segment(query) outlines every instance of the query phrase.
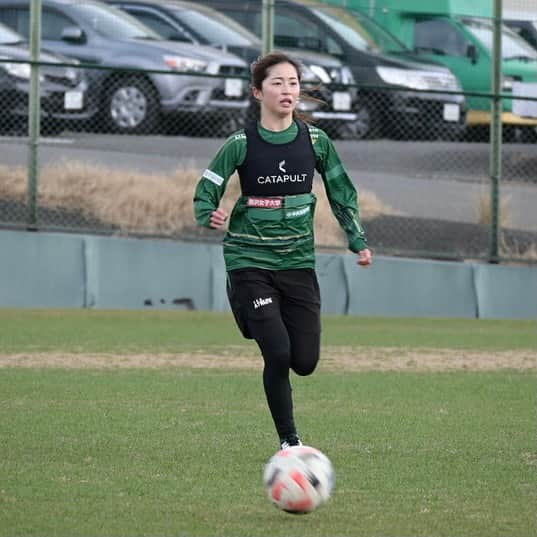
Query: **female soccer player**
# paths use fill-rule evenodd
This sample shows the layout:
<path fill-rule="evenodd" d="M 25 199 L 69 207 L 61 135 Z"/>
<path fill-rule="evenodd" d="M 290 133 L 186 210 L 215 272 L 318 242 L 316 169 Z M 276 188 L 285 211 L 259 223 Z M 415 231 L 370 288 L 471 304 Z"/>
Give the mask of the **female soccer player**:
<path fill-rule="evenodd" d="M 260 120 L 248 125 L 228 138 L 203 174 L 197 186 L 194 199 L 195 216 L 199 225 L 216 229 L 225 225 L 229 214 L 219 206 L 230 176 L 238 171 L 242 196 L 235 203 L 223 243 L 224 256 L 227 273 L 227 291 L 232 311 L 243 336 L 257 341 L 264 360 L 263 383 L 268 404 L 279 438 L 281 449 L 301 444 L 294 422 L 293 405 L 289 374 L 291 369 L 298 375 L 309 375 L 314 371 L 320 355 L 320 294 L 315 269 L 313 218 L 316 198 L 312 191 L 314 170 L 320 172 L 333 213 L 348 237 L 349 249 L 358 254 L 358 265 L 366 266 L 373 262 L 360 221 L 357 193 L 341 162 L 333 144 L 325 132 L 300 120 L 295 113 L 300 94 L 301 68 L 295 60 L 279 52 L 273 52 L 262 57 L 252 65 L 252 93 L 260 105 Z"/>

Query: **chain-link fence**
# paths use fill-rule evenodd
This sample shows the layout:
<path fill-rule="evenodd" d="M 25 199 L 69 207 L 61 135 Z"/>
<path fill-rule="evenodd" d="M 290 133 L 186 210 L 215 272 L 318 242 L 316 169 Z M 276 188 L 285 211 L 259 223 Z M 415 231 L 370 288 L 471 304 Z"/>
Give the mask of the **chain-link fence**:
<path fill-rule="evenodd" d="M 195 240 L 219 240 L 222 235 L 195 227 L 192 211 L 192 198 L 196 182 L 226 137 L 257 116 L 257 111 L 248 89 L 248 63 L 253 58 L 228 51 L 167 41 L 157 44 L 162 67 L 148 69 L 145 52 L 139 52 L 139 69 L 131 63 L 109 60 L 106 66 L 96 66 L 93 62 L 67 59 L 65 49 L 42 52 L 39 64 L 40 109 L 40 136 L 34 141 L 28 134 L 30 79 L 31 65 L 27 50 L 13 42 L 0 45 L 0 227 Z M 451 259 L 490 259 L 495 232 L 491 217 L 492 195 L 491 164 L 494 148 L 489 142 L 489 122 L 484 115 L 495 97 L 488 92 L 466 91 L 447 67 L 425 63 L 407 69 L 406 60 L 370 66 L 364 60 L 356 66 L 343 62 L 340 54 L 309 50 L 320 45 L 313 34 L 297 40 L 294 26 L 289 33 L 276 35 L 276 46 L 291 52 L 304 66 L 303 86 L 314 99 L 303 98 L 299 110 L 331 135 L 348 172 L 359 188 L 363 221 L 372 247 L 377 253 Z M 537 98 L 524 90 L 534 87 L 513 79 L 509 85 L 517 99 L 507 99 L 506 87 L 500 97 L 511 106 L 507 118 L 520 117 L 518 122 L 504 122 L 499 193 L 499 259 L 533 263 L 537 258 Z M 327 247 L 342 247 L 345 243 L 329 210 L 318 180 L 317 244 Z M 61 43 L 82 43 L 83 37 L 72 27 L 60 28 Z M 479 98 L 483 121 L 467 121 L 476 104 Z M 239 189 L 233 179 L 225 203 L 231 204 Z M 366 81 L 368 68 L 380 75 L 380 82 Z M 9 22 L 3 15 L 2 0 L 0 4 L 0 21 Z M 195 49 L 203 50 L 203 59 L 195 55 Z M 51 38 L 44 25 L 43 38 Z"/>

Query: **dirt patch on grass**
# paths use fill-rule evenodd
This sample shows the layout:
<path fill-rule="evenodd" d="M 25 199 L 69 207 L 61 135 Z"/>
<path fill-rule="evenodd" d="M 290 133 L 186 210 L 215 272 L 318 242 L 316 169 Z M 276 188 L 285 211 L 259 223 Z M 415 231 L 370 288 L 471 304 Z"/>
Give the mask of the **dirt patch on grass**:
<path fill-rule="evenodd" d="M 535 352 L 528 350 L 506 351 L 472 351 L 453 349 L 410 349 L 382 347 L 332 347 L 323 349 L 319 370 L 328 371 L 406 371 L 493 370 L 505 369 L 528 370 L 537 369 L 537 357 Z M 37 353 L 0 355 L 0 368 L 13 367 L 40 368 L 95 369 L 116 368 L 193 368 L 262 369 L 262 361 L 259 355 L 235 348 L 225 348 L 214 354 L 205 352 L 140 354 L 70 353 Z"/>

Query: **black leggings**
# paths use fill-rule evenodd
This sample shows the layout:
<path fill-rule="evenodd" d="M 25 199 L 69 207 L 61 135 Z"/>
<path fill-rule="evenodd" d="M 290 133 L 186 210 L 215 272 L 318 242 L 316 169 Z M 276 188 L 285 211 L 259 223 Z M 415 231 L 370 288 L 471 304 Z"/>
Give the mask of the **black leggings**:
<path fill-rule="evenodd" d="M 264 388 L 267 400 L 279 437 L 284 438 L 296 433 L 293 414 L 292 392 L 289 376 L 290 368 L 297 374 L 303 376 L 309 375 L 314 371 L 319 359 L 320 334 L 303 332 L 288 329 L 281 318 L 275 318 L 265 322 L 249 322 L 251 334 L 256 341 L 262 353 L 264 361 L 263 380 Z"/>
<path fill-rule="evenodd" d="M 270 271 L 259 269 L 250 269 L 246 271 L 233 271 L 229 273 L 228 292 L 235 318 L 244 335 L 255 340 L 260 348 L 264 360 L 263 383 L 268 404 L 279 437 L 284 438 L 296 433 L 293 411 L 292 391 L 289 376 L 290 369 L 300 376 L 310 375 L 315 369 L 320 356 L 320 308 L 319 289 L 314 270 L 308 269 L 281 271 Z"/>

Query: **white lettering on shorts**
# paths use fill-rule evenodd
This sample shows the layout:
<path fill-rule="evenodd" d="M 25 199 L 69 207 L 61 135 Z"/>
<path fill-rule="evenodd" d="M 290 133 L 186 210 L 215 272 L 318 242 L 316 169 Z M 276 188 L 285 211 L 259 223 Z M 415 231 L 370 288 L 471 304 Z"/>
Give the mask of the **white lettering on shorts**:
<path fill-rule="evenodd" d="M 253 303 L 254 309 L 258 309 L 260 307 L 265 306 L 269 304 L 272 304 L 272 300 L 271 296 L 266 298 L 258 298 L 254 300 L 253 299 Z"/>

